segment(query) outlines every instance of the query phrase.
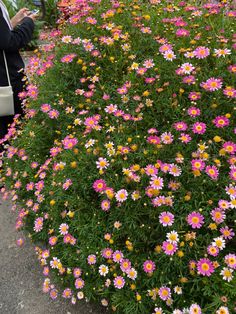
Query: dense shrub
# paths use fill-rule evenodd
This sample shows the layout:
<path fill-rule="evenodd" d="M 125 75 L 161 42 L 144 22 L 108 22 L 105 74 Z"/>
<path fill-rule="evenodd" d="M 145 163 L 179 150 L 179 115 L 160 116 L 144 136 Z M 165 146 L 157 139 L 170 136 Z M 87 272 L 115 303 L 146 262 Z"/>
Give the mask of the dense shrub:
<path fill-rule="evenodd" d="M 2 189 L 5 199 L 8 195 L 17 205 L 19 212 L 16 228 L 28 230 L 33 241 L 41 244 L 36 249 L 45 277 L 51 272 L 64 288 L 62 295 L 76 303 L 76 298 L 100 299 L 105 306 L 110 305 L 117 313 L 234 313 L 236 295 L 234 271 L 236 266 L 234 222 L 236 201 L 235 87 L 235 11 L 226 3 L 207 3 L 201 6 L 182 1 L 106 1 L 92 0 L 87 3 L 79 1 L 62 13 L 59 31 L 52 31 L 49 36 L 50 43 L 43 48 L 42 54 L 31 59 L 29 65 L 32 80 L 23 95 L 27 115 L 22 124 L 16 118 L 5 140 L 11 138 L 4 159 L 4 176 L 7 189 Z M 44 289 L 55 299 L 58 292 L 46 277 Z"/>

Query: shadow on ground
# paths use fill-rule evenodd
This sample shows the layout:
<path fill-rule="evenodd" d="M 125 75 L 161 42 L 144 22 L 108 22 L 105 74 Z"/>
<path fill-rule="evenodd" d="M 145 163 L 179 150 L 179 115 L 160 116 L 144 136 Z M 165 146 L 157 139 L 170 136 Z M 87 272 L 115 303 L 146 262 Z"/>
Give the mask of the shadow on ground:
<path fill-rule="evenodd" d="M 42 290 L 42 285 L 43 281 L 42 270 L 39 264 L 32 244 L 27 239 L 22 249 L 16 246 L 16 239 L 20 235 L 14 231 L 16 214 L 11 212 L 9 203 L 0 200 L 0 314 L 7 314 L 83 314 L 92 313 L 97 314 L 108 313 L 105 308 L 101 308 L 89 303 L 84 302 L 80 302 L 75 305 L 70 304 L 65 300 L 61 298 L 55 300 L 51 300 L 48 294 L 44 294 Z"/>

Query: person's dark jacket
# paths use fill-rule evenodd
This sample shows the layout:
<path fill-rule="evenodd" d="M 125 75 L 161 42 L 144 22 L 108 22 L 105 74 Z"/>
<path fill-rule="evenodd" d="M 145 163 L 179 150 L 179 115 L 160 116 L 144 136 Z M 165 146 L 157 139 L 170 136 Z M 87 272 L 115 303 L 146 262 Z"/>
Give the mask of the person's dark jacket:
<path fill-rule="evenodd" d="M 10 77 L 13 86 L 18 80 L 22 78 L 22 73 L 24 66 L 24 64 L 19 52 L 19 48 L 20 49 L 24 47 L 29 43 L 32 38 L 34 27 L 34 23 L 32 19 L 28 17 L 24 18 L 21 24 L 14 29 L 10 30 L 8 25 L 3 16 L 2 11 L 0 7 L 0 86 L 4 86 L 8 85 L 4 60 L 3 57 L 3 49 L 6 55 Z"/>

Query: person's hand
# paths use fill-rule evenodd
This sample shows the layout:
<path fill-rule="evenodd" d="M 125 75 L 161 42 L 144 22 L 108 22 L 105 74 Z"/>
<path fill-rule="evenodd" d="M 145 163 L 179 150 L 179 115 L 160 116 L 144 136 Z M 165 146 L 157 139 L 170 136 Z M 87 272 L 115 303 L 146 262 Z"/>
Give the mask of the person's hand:
<path fill-rule="evenodd" d="M 25 8 L 24 8 L 20 10 L 19 11 L 11 20 L 11 23 L 14 29 L 17 25 L 21 24 L 22 20 L 29 15 L 29 11 L 30 13 L 29 9 Z"/>
<path fill-rule="evenodd" d="M 34 22 L 38 17 L 40 15 L 38 13 L 35 13 L 27 15 L 27 17 L 31 18 Z"/>

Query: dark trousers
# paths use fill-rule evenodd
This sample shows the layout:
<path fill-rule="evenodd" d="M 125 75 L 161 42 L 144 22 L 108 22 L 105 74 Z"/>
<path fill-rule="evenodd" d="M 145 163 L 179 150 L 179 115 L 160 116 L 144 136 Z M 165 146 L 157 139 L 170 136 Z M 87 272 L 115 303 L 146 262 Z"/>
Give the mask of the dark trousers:
<path fill-rule="evenodd" d="M 21 105 L 21 101 L 18 96 L 18 93 L 23 91 L 24 89 L 24 82 L 21 81 L 21 77 L 20 79 L 13 84 L 12 84 L 14 95 L 14 102 L 15 114 L 23 114 L 23 111 Z M 13 122 L 13 120 L 14 116 L 12 115 L 10 116 L 8 116 L 0 117 L 0 139 L 4 137 L 7 134 L 9 125 Z"/>

